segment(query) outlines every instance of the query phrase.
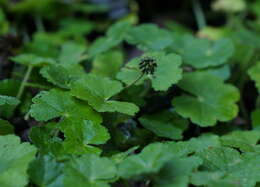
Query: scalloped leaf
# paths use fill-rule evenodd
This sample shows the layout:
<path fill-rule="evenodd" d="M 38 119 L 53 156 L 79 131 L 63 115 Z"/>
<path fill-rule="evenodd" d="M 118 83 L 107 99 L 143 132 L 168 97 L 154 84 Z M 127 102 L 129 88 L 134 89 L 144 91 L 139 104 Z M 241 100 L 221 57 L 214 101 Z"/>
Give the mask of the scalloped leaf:
<path fill-rule="evenodd" d="M 143 57 L 150 57 L 154 58 L 157 64 L 155 71 L 153 76 L 148 75 L 144 75 L 142 79 L 136 82 L 135 85 L 141 84 L 145 79 L 151 79 L 152 83 L 152 87 L 157 91 L 165 91 L 171 86 L 179 81 L 182 77 L 182 70 L 180 66 L 182 62 L 180 56 L 177 55 L 173 53 L 167 54 L 167 55 L 163 52 L 150 52 L 152 53 L 147 53 L 142 56 L 141 57 L 132 59 L 129 63 L 127 63 L 125 67 L 117 74 L 117 78 L 127 84 L 129 84 L 133 83 L 136 79 L 142 75 L 142 73 L 138 66 Z"/>
<path fill-rule="evenodd" d="M 192 122 L 200 126 L 204 127 L 209 126 L 213 126 L 219 121 L 228 121 L 232 119 L 237 115 L 238 111 L 238 107 L 236 103 L 239 99 L 239 93 L 238 89 L 231 85 L 225 84 L 222 80 L 217 77 L 213 75 L 202 72 L 195 72 L 191 73 L 185 73 L 183 79 L 179 82 L 178 86 L 190 94 L 184 94 L 173 99 L 172 103 L 176 110 L 178 114 L 185 118 L 190 118 Z"/>

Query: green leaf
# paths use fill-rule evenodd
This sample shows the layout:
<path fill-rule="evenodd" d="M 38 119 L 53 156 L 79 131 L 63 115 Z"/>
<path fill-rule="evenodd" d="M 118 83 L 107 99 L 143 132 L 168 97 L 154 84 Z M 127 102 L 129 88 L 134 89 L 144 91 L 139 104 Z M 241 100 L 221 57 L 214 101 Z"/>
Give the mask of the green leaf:
<path fill-rule="evenodd" d="M 79 65 L 72 65 L 68 67 L 66 67 L 57 64 L 57 65 L 46 66 L 44 67 L 40 70 L 40 74 L 49 82 L 61 88 L 68 89 L 69 89 L 72 82 L 78 79 L 85 74 L 84 69 Z"/>
<path fill-rule="evenodd" d="M 110 159 L 103 157 L 99 157 L 95 155 L 91 154 L 88 154 L 83 156 L 79 158 L 73 158 L 69 163 L 65 164 L 64 173 L 65 173 L 64 180 L 64 186 L 67 187 L 72 187 L 70 186 L 79 187 L 85 186 L 92 187 L 109 187 L 108 183 L 116 177 L 116 169 L 115 165 Z"/>
<path fill-rule="evenodd" d="M 5 79 L 0 81 L 0 94 L 2 95 L 6 95 L 15 97 L 17 95 L 20 84 L 20 82 L 16 80 L 12 79 Z M 6 118 L 10 118 L 13 114 L 16 107 L 16 105 L 4 105 L 0 106 L 0 116 Z"/>
<path fill-rule="evenodd" d="M 224 172 L 218 171 L 214 172 L 202 171 L 198 171 L 200 172 L 193 173 L 191 177 L 191 183 L 198 186 L 207 185 L 211 183 L 213 182 L 211 181 L 220 181 L 221 179 L 225 174 Z"/>
<path fill-rule="evenodd" d="M 28 66 L 39 66 L 55 64 L 56 63 L 54 59 L 50 58 L 42 57 L 32 54 L 22 54 L 11 58 L 11 60 L 17 63 L 18 63 Z"/>
<path fill-rule="evenodd" d="M 142 25 L 131 28 L 128 32 L 126 36 L 126 41 L 131 44 L 133 45 L 137 45 L 138 48 L 145 51 L 159 51 L 164 49 L 173 43 L 173 39 L 170 33 L 170 32 L 164 29 L 160 29 L 160 28 L 153 24 L 142 24 Z"/>
<path fill-rule="evenodd" d="M 199 157 L 193 156 L 189 157 L 183 158 L 175 158 L 169 161 L 161 170 L 159 174 L 155 178 L 155 187 L 166 187 L 175 186 L 177 187 L 188 186 L 189 182 L 189 178 L 192 174 L 194 170 L 195 170 L 202 164 L 202 160 Z"/>
<path fill-rule="evenodd" d="M 28 182 L 27 170 L 29 163 L 33 160 L 36 153 L 36 148 L 28 143 L 21 143 L 19 137 L 12 135 L 7 135 L 5 136 L 0 136 L 0 182 L 1 186 L 8 187 L 20 187 L 25 186 Z"/>
<path fill-rule="evenodd" d="M 254 80 L 259 93 L 260 93 L 260 62 L 258 63 L 256 63 L 258 64 L 252 67 L 248 70 L 248 73 L 251 79 Z"/>
<path fill-rule="evenodd" d="M 10 105 L 17 105 L 21 102 L 19 100 L 14 97 L 8 96 L 0 95 L 0 105 L 7 105 L 5 104 Z"/>
<path fill-rule="evenodd" d="M 226 64 L 227 65 L 222 65 L 224 66 L 213 68 L 200 70 L 203 72 L 206 72 L 210 74 L 214 75 L 220 78 L 221 79 L 225 80 L 224 81 L 229 79 L 231 75 L 231 71 L 230 66 Z"/>
<path fill-rule="evenodd" d="M 104 144 L 110 137 L 109 133 L 105 127 L 97 123 L 93 123 L 92 121 L 88 120 L 79 120 L 76 118 L 73 119 L 65 120 L 59 124 L 60 128 L 64 134 L 65 138 L 66 138 L 65 142 L 70 141 L 76 144 L 78 143 L 87 144 Z"/>
<path fill-rule="evenodd" d="M 241 187 L 252 187 L 256 186 L 256 182 L 260 182 L 260 157 L 259 153 L 257 154 L 255 154 L 243 155 L 242 160 L 242 162 L 238 162 L 237 160 L 237 164 L 233 166 L 229 169 L 230 173 L 227 174 L 226 179 L 234 183 L 235 180 L 235 184 L 239 183 Z"/>
<path fill-rule="evenodd" d="M 128 22 L 124 21 L 119 21 L 121 22 L 116 23 L 109 28 L 106 34 L 106 36 L 102 37 L 100 37 L 96 40 L 94 42 L 91 46 L 88 51 L 88 54 L 92 57 L 104 52 L 112 48 L 117 46 L 122 42 L 131 26 L 132 25 Z"/>
<path fill-rule="evenodd" d="M 73 131 L 80 134 L 78 135 L 81 137 L 82 132 L 84 129 L 77 128 L 78 123 L 74 121 L 72 120 L 74 119 L 65 119 L 64 121 L 58 124 L 56 123 L 49 123 L 39 127 L 33 127 L 30 132 L 30 137 L 33 143 L 38 147 L 40 152 L 43 154 L 50 154 L 60 159 L 64 159 L 68 154 L 72 154 L 79 155 L 92 153 L 90 154 L 100 154 L 101 150 L 98 148 L 85 144 L 84 143 L 82 139 L 78 138 L 79 139 L 76 138 L 77 134 L 71 134 L 69 130 L 64 130 L 64 124 L 69 125 L 66 129 L 78 129 L 78 131 Z M 64 140 L 58 137 L 59 131 L 63 131 L 66 132 L 66 136 Z M 90 135 L 94 133 L 88 132 L 90 133 Z M 71 123 L 66 123 L 66 122 L 70 122 Z M 78 122 L 81 120 L 77 120 Z"/>
<path fill-rule="evenodd" d="M 41 154 L 48 154 L 56 156 L 63 156 L 65 153 L 64 146 L 63 148 L 62 142 L 63 142 L 61 138 L 55 136 L 55 134 L 59 132 L 59 131 L 58 127 L 56 123 L 48 123 L 43 126 L 36 127 L 32 127 L 29 134 L 30 139 L 33 143 L 38 149 Z"/>
<path fill-rule="evenodd" d="M 2 35 L 6 34 L 9 30 L 9 23 L 6 18 L 5 14 L 2 8 L 0 8 L 0 35 Z"/>
<path fill-rule="evenodd" d="M 124 152 L 122 152 L 112 155 L 111 159 L 117 164 L 118 164 L 125 160 L 129 155 L 134 153 L 134 151 L 136 151 L 139 147 L 140 146 L 136 146 L 134 147 L 133 147 Z"/>
<path fill-rule="evenodd" d="M 256 110 L 252 112 L 251 117 L 252 121 L 253 129 L 260 130 L 260 109 L 256 109 Z"/>
<path fill-rule="evenodd" d="M 70 37 L 74 37 L 83 36 L 88 34 L 92 31 L 94 27 L 94 23 L 87 21 L 88 20 L 78 19 L 79 18 L 75 19 L 70 17 L 71 18 L 66 19 L 66 18 L 61 21 L 61 28 L 58 32 L 58 36 L 59 35 L 62 37 L 66 37 L 64 38 Z"/>
<path fill-rule="evenodd" d="M 62 47 L 61 52 L 58 58 L 59 64 L 60 62 L 63 66 L 67 66 L 74 65 L 80 63 L 83 59 L 83 55 L 86 49 L 85 46 L 77 44 L 77 43 L 72 42 L 68 42 L 62 45 Z"/>
<path fill-rule="evenodd" d="M 249 153 L 251 154 L 244 154 L 241 156 L 238 151 L 230 148 L 224 147 L 214 147 L 216 148 L 211 148 L 198 153 L 196 154 L 203 159 L 203 164 L 200 168 L 209 173 L 214 174 L 213 172 L 218 173 L 217 176 L 208 178 L 204 182 L 209 184 L 209 186 L 223 186 L 224 183 L 227 187 L 228 186 L 254 187 L 256 183 L 260 181 L 260 168 L 259 164 L 260 160 L 259 153 L 255 154 Z"/>
<path fill-rule="evenodd" d="M 147 53 L 142 56 L 143 57 L 135 58 L 128 63 L 122 70 L 122 71 L 118 73 L 117 78 L 127 84 L 130 84 L 134 82 L 142 73 L 138 66 L 138 65 L 144 57 L 149 57 L 154 58 L 157 64 L 155 71 L 153 76 L 147 75 L 143 76 L 145 77 L 139 81 L 136 82 L 136 85 L 142 83 L 144 79 L 150 78 L 152 82 L 152 86 L 155 90 L 160 91 L 165 91 L 173 84 L 177 83 L 182 77 L 182 69 L 180 68 L 181 62 L 181 58 L 177 55 L 172 53 L 167 55 L 163 52 L 154 52 L 150 53 Z"/>
<path fill-rule="evenodd" d="M 8 121 L 0 119 L 0 135 L 14 134 L 14 128 Z"/>
<path fill-rule="evenodd" d="M 229 168 L 242 161 L 239 152 L 231 148 L 225 147 L 216 147 L 212 148 L 209 148 L 197 153 L 196 155 L 197 155 L 203 159 L 203 168 L 204 168 L 210 171 L 226 170 L 226 172 Z"/>
<path fill-rule="evenodd" d="M 187 121 L 181 118 L 174 113 L 169 111 L 163 111 L 158 113 L 150 115 L 145 115 L 138 119 L 144 127 L 148 129 L 154 133 L 158 136 L 168 138 L 175 139 L 181 139 L 183 131 L 186 130 L 186 129 L 188 125 Z"/>
<path fill-rule="evenodd" d="M 258 131 L 235 131 L 231 133 L 223 136 L 220 138 L 222 145 L 237 148 L 244 152 L 254 152 L 255 150 L 255 146 L 258 142 L 260 139 L 260 132 Z"/>
<path fill-rule="evenodd" d="M 92 73 L 106 77 L 116 78 L 115 77 L 116 75 L 119 71 L 123 62 L 123 56 L 122 52 L 115 50 L 111 51 L 108 51 L 102 54 L 97 55 L 94 60 L 93 62 Z"/>
<path fill-rule="evenodd" d="M 56 187 L 63 186 L 63 163 L 60 163 L 56 162 L 54 158 L 48 155 L 40 155 L 38 158 L 31 163 L 29 168 L 28 173 L 30 176 L 31 181 L 36 185 L 40 186 L 51 187 Z"/>
<path fill-rule="evenodd" d="M 235 103 L 239 100 L 239 93 L 237 89 L 233 86 L 228 84 L 224 84 L 222 80 L 212 75 L 206 73 L 200 72 L 195 72 L 191 73 L 186 73 L 183 78 L 178 85 L 184 90 L 192 95 L 187 95 L 187 94 L 174 98 L 172 103 L 176 110 L 178 114 L 185 118 L 190 118 L 192 122 L 197 124 L 203 127 L 210 126 L 214 126 L 218 120 L 221 121 L 228 121 L 232 119 L 236 116 L 238 112 L 238 108 Z"/>
<path fill-rule="evenodd" d="M 185 156 L 202 151 L 207 149 L 211 147 L 220 147 L 221 145 L 220 140 L 219 142 L 219 137 L 215 135 L 205 134 L 197 138 L 192 138 L 188 141 L 169 142 L 167 143 L 168 149 L 167 147 L 168 152 L 172 154 L 176 157 L 181 157 Z"/>
<path fill-rule="evenodd" d="M 79 119 L 88 119 L 98 123 L 100 123 L 102 120 L 99 114 L 94 111 L 88 106 L 81 103 L 77 101 L 67 92 L 54 89 L 53 89 L 49 91 L 43 91 L 33 98 L 33 103 L 30 110 L 30 115 L 38 121 L 46 121 L 59 117 L 67 118 L 71 118 L 75 117 Z"/>
<path fill-rule="evenodd" d="M 173 43 L 174 44 L 172 48 L 175 52 L 181 55 L 184 63 L 192 66 L 196 68 L 203 68 L 222 65 L 223 64 L 227 62 L 229 58 L 233 55 L 234 51 L 234 47 L 232 41 L 228 39 L 221 39 L 216 41 L 212 41 L 205 39 L 199 39 L 194 37 L 190 35 L 177 35 Z"/>
<path fill-rule="evenodd" d="M 119 176 L 123 178 L 131 178 L 142 174 L 155 173 L 159 171 L 164 165 L 167 162 L 172 158 L 172 154 L 167 152 L 167 146 L 164 144 L 158 143 L 154 143 L 156 144 L 151 144 L 145 147 L 142 151 L 142 152 L 136 155 L 132 155 L 128 157 L 123 161 L 119 164 L 118 169 Z"/>
<path fill-rule="evenodd" d="M 126 102 L 116 101 L 110 100 L 110 98 L 120 92 L 123 88 L 120 82 L 114 80 L 110 80 L 109 78 L 100 77 L 93 74 L 88 74 L 83 78 L 75 82 L 72 86 L 72 87 L 71 93 L 78 98 L 87 101 L 89 105 L 99 112 L 118 112 L 130 115 L 134 115 L 139 110 L 137 106 L 131 103 Z"/>

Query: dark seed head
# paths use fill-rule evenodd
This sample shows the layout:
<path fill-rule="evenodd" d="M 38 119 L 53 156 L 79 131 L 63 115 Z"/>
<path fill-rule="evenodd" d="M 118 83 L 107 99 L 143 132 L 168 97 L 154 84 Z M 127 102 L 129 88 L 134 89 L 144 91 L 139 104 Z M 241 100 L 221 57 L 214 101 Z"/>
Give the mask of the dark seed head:
<path fill-rule="evenodd" d="M 156 67 L 157 67 L 156 60 L 154 58 L 148 57 L 144 57 L 139 64 L 139 69 L 145 74 L 151 74 L 151 76 L 154 72 Z"/>

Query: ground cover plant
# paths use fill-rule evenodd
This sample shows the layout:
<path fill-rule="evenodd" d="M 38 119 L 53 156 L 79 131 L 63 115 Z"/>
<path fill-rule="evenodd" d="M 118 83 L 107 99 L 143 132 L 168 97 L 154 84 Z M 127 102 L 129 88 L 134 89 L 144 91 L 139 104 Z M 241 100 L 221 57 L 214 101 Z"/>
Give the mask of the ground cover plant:
<path fill-rule="evenodd" d="M 260 15 L 260 0 L 205 0 L 165 1 L 164 4 L 158 1 L 110 1 L 50 0 L 0 0 L 0 187 L 109 187 L 175 187 L 198 186 L 221 187 L 251 187 L 260 186 Z"/>

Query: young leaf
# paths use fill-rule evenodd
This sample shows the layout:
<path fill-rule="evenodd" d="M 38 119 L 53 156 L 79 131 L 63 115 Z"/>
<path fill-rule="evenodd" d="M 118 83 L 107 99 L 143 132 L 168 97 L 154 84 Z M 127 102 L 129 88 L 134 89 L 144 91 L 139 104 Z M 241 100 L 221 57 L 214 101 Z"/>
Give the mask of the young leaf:
<path fill-rule="evenodd" d="M 130 84 L 136 80 L 142 73 L 138 66 L 144 57 L 150 57 L 154 59 L 157 66 L 155 69 L 154 75 L 152 76 L 148 75 L 143 76 L 145 77 L 139 81 L 136 82 L 136 85 L 140 84 L 144 79 L 149 78 L 151 79 L 153 88 L 158 91 L 165 91 L 173 84 L 177 83 L 182 77 L 182 69 L 180 68 L 181 62 L 181 58 L 177 55 L 172 53 L 167 55 L 163 52 L 153 52 L 151 53 L 147 53 L 142 56 L 143 57 L 133 59 L 123 68 L 121 72 L 118 73 L 117 78 L 127 84 Z"/>
<path fill-rule="evenodd" d="M 131 28 L 127 33 L 126 37 L 126 41 L 131 44 L 133 45 L 137 45 L 138 48 L 145 51 L 159 51 L 164 49 L 173 43 L 173 39 L 170 32 L 166 30 L 160 28 L 153 24 L 142 24 L 142 25 Z"/>
<path fill-rule="evenodd" d="M 109 187 L 108 183 L 116 177 L 116 168 L 114 163 L 109 159 L 104 157 L 100 157 L 92 154 L 87 154 L 79 158 L 73 158 L 70 162 L 65 164 L 64 173 L 65 173 L 64 180 L 64 186 L 67 187 L 72 187 L 70 186 L 79 187 L 85 186 L 92 187 Z"/>
<path fill-rule="evenodd" d="M 5 104 L 10 105 L 17 105 L 21 102 L 19 100 L 14 97 L 8 96 L 0 95 L 0 105 L 7 105 Z"/>
<path fill-rule="evenodd" d="M 159 171 L 164 165 L 164 164 L 170 160 L 173 156 L 172 154 L 167 152 L 167 145 L 160 143 L 154 143 L 156 144 L 151 144 L 145 147 L 142 151 L 142 152 L 137 155 L 132 155 L 128 157 L 123 161 L 119 164 L 118 169 L 119 175 L 123 178 L 131 178 L 142 174 L 155 173 Z"/>
<path fill-rule="evenodd" d="M 57 62 L 54 59 L 50 58 L 42 57 L 32 54 L 22 54 L 11 58 L 11 60 L 17 63 L 18 63 L 28 66 L 39 66 L 55 64 Z"/>
<path fill-rule="evenodd" d="M 54 89 L 53 89 L 49 91 L 44 91 L 40 92 L 37 96 L 33 98 L 33 103 L 30 110 L 30 115 L 38 121 L 47 121 L 54 118 L 61 117 L 65 118 L 70 118 L 75 117 L 79 119 L 88 119 L 98 123 L 100 123 L 102 120 L 99 114 L 94 111 L 88 106 L 81 103 L 77 101 L 67 92 Z"/>
<path fill-rule="evenodd" d="M 181 139 L 183 131 L 186 129 L 188 124 L 186 120 L 182 119 L 172 112 L 168 111 L 162 111 L 162 112 L 151 115 L 146 115 L 139 118 L 139 120 L 144 127 L 150 130 L 156 134 L 157 136 L 174 139 Z"/>
<path fill-rule="evenodd" d="M 71 91 L 72 95 L 77 97 L 80 99 L 87 101 L 89 105 L 99 112 L 118 112 L 130 115 L 134 115 L 139 109 L 137 106 L 131 103 L 126 102 L 116 101 L 110 100 L 110 98 L 120 92 L 123 88 L 120 82 L 114 80 L 110 80 L 109 78 L 100 77 L 93 74 L 88 74 L 83 78 L 77 81 L 72 85 L 72 89 Z"/>
<path fill-rule="evenodd" d="M 184 35 L 180 36 L 178 35 L 175 39 L 173 43 L 174 44 L 172 48 L 175 52 L 181 55 L 184 63 L 192 66 L 196 68 L 203 68 L 222 65 L 222 64 L 226 63 L 229 58 L 233 55 L 234 51 L 234 47 L 232 41 L 228 39 L 221 39 L 216 41 L 212 41 L 205 39 L 199 39 L 194 37 L 190 35 Z"/>
<path fill-rule="evenodd" d="M 195 72 L 191 73 L 186 73 L 183 78 L 178 85 L 184 90 L 190 93 L 191 95 L 184 94 L 184 95 L 174 98 L 172 102 L 178 114 L 185 118 L 190 118 L 192 122 L 197 124 L 203 127 L 209 126 L 213 126 L 216 124 L 217 120 L 222 121 L 228 121 L 232 119 L 236 116 L 238 112 L 238 108 L 236 104 L 239 98 L 239 93 L 237 89 L 233 86 L 228 84 L 224 84 L 222 80 L 217 77 L 216 76 L 201 72 Z"/>
<path fill-rule="evenodd" d="M 25 186 L 28 182 L 27 170 L 29 163 L 33 160 L 36 153 L 36 148 L 28 143 L 21 143 L 19 137 L 18 137 L 14 135 L 7 135 L 5 136 L 0 136 L 0 166 L 1 164 L 0 173 L 1 171 L 0 180 L 0 184 L 3 186 L 18 187 Z"/>
<path fill-rule="evenodd" d="M 254 80 L 259 93 L 260 93 L 260 62 L 258 63 L 256 63 L 258 64 L 252 67 L 248 70 L 248 74 L 249 74 L 251 79 Z"/>

